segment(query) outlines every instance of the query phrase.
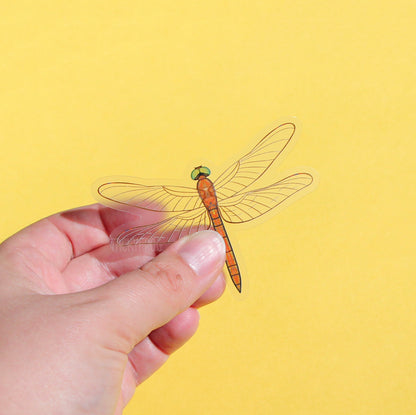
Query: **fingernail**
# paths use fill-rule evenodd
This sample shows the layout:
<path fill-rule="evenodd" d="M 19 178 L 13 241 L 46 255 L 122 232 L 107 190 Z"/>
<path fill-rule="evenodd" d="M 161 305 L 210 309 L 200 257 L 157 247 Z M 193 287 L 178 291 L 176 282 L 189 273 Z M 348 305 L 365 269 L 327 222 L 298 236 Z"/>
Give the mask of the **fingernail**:
<path fill-rule="evenodd" d="M 221 235 L 215 231 L 201 231 L 183 239 L 181 245 L 178 250 L 178 253 L 183 259 L 194 271 L 198 275 L 203 277 L 207 276 L 216 271 L 223 265 L 225 256 L 225 244 Z"/>

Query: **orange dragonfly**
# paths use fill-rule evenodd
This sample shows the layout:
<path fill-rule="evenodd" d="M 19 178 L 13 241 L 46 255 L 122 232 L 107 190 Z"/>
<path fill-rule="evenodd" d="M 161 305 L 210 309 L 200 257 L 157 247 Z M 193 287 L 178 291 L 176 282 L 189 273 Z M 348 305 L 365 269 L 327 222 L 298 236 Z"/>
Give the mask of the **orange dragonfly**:
<path fill-rule="evenodd" d="M 237 290 L 241 293 L 242 285 L 239 267 L 223 222 L 235 224 L 248 222 L 265 214 L 289 198 L 311 185 L 313 181 L 312 175 L 305 172 L 293 174 L 265 187 L 252 190 L 246 189 L 262 176 L 287 147 L 296 130 L 295 124 L 288 122 L 279 125 L 266 134 L 253 149 L 228 168 L 214 181 L 209 180 L 210 168 L 198 165 L 191 173 L 191 178 L 197 181 L 196 189 L 182 186 L 148 185 L 127 181 L 116 181 L 108 180 L 99 184 L 96 196 L 101 203 L 117 209 L 139 212 L 143 210 L 163 213 L 164 219 L 157 222 L 118 231 L 111 236 L 112 242 L 122 246 L 145 244 L 163 244 L 173 242 L 179 238 L 204 229 L 214 229 L 224 238 L 226 249 L 226 264 L 231 278 Z"/>

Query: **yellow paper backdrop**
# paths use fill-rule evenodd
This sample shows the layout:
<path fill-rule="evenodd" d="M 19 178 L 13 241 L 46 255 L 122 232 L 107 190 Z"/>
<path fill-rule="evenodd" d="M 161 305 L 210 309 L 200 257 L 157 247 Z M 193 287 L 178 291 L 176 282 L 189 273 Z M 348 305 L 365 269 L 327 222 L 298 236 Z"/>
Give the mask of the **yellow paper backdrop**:
<path fill-rule="evenodd" d="M 93 202 L 89 186 L 96 178 L 113 174 L 176 180 L 179 184 L 192 185 L 188 169 L 208 160 L 214 168 L 213 175 L 246 151 L 266 127 L 281 117 L 296 116 L 303 128 L 297 143 L 278 169 L 271 171 L 270 181 L 283 176 L 284 172 L 307 165 L 319 171 L 320 183 L 317 189 L 265 222 L 240 230 L 229 227 L 250 290 L 240 302 L 231 293 L 232 285 L 218 303 L 203 310 L 199 332 L 160 371 L 140 387 L 125 413 L 131 414 L 381 414 L 416 414 L 415 327 L 416 307 L 415 214 L 416 2 L 409 0 L 391 2 L 266 0 L 262 1 L 77 1 L 2 2 L 0 9 L 0 170 L 2 199 L 0 235 L 3 239 L 31 222 L 54 212 Z"/>

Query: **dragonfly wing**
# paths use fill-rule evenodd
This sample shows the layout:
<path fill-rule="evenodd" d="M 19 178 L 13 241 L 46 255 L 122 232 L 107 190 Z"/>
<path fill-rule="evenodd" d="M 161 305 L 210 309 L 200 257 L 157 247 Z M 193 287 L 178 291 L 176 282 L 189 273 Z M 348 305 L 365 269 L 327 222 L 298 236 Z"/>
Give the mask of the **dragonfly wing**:
<path fill-rule="evenodd" d="M 260 178 L 271 165 L 284 150 L 293 136 L 296 128 L 293 123 L 285 123 L 276 127 L 272 130 L 248 153 L 231 166 L 220 176 L 214 182 L 217 194 L 220 199 L 224 199 L 230 197 L 239 193 Z"/>
<path fill-rule="evenodd" d="M 110 237 L 112 242 L 122 246 L 144 244 L 164 244 L 174 242 L 180 238 L 202 230 L 211 228 L 210 218 L 204 206 L 195 210 L 188 212 L 184 212 L 157 223 L 134 227 L 129 229 L 125 229 L 121 231 L 116 229 Z"/>
<path fill-rule="evenodd" d="M 102 181 L 98 185 L 95 195 L 99 202 L 115 209 L 124 210 L 134 214 L 136 209 L 141 209 L 164 213 L 174 212 L 178 213 L 192 211 L 201 207 L 202 203 L 196 189 L 188 187 L 180 186 L 148 185 L 127 181 L 114 181 L 110 180 Z"/>
<path fill-rule="evenodd" d="M 298 173 L 287 177 L 269 186 L 233 196 L 229 198 L 219 202 L 222 217 L 225 222 L 234 223 L 242 223 L 250 221 L 268 212 L 283 202 L 290 197 L 301 191 L 313 183 L 313 177 L 308 173 Z"/>

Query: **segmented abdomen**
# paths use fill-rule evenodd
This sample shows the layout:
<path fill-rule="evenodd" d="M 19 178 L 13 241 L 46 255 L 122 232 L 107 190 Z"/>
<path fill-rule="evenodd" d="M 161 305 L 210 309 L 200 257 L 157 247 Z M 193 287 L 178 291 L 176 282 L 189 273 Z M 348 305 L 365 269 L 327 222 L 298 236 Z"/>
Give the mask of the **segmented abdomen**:
<path fill-rule="evenodd" d="M 235 286 L 240 293 L 241 291 L 241 277 L 238 265 L 229 239 L 221 217 L 219 213 L 218 208 L 207 209 L 215 230 L 223 237 L 225 243 L 226 249 L 226 265 L 229 272 L 231 278 Z"/>

